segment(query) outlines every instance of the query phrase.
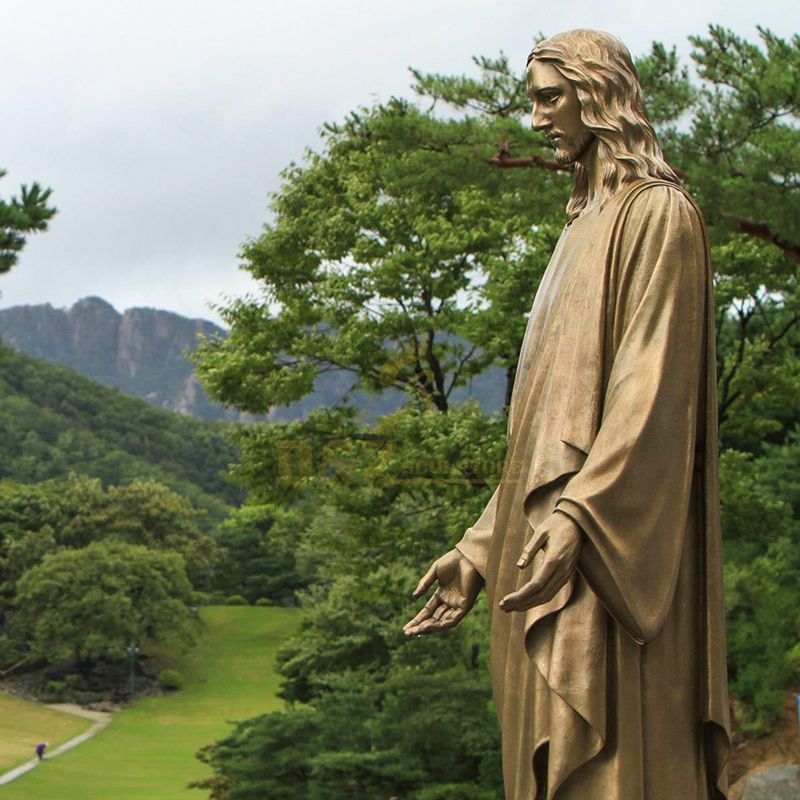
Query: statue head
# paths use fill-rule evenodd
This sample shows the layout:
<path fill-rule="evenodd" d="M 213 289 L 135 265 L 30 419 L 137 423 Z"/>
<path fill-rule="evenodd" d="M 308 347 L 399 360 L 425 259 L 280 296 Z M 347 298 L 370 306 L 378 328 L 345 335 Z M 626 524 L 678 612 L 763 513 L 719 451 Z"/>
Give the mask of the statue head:
<path fill-rule="evenodd" d="M 602 203 L 626 183 L 647 177 L 663 179 L 678 183 L 678 178 L 663 158 L 662 151 L 648 117 L 639 78 L 628 49 L 616 38 L 604 32 L 582 29 L 578 29 L 558 34 L 537 44 L 528 58 L 529 82 L 534 64 L 551 65 L 574 88 L 579 106 L 579 124 L 573 125 L 575 135 L 557 141 L 557 161 L 575 164 L 575 183 L 567 208 L 568 217 L 575 218 L 586 205 L 588 194 L 588 176 L 580 157 L 587 147 L 597 143 L 597 157 L 602 177 Z"/>

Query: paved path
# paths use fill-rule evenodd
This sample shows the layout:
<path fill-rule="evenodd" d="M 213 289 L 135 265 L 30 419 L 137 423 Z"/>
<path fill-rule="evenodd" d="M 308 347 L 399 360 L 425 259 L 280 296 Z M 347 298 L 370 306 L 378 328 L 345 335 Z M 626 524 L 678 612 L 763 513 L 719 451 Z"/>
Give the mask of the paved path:
<path fill-rule="evenodd" d="M 48 760 L 64 753 L 83 743 L 104 729 L 113 720 L 113 715 L 109 713 L 93 711 L 71 704 L 53 704 L 46 707 L 94 721 L 93 725 L 81 734 L 67 741 L 45 754 L 44 760 Z M 38 766 L 39 758 L 34 758 L 17 767 L 0 775 L 0 785 L 7 784 Z"/>

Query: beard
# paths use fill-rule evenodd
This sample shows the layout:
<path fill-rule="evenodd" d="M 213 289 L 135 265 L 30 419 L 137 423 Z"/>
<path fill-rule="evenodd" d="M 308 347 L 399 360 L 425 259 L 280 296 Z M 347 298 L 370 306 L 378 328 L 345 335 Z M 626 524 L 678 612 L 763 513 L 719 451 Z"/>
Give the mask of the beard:
<path fill-rule="evenodd" d="M 568 138 L 560 137 L 556 143 L 555 161 L 562 166 L 567 166 L 576 162 L 585 152 L 592 143 L 595 137 L 590 131 L 587 131 L 577 138 Z"/>

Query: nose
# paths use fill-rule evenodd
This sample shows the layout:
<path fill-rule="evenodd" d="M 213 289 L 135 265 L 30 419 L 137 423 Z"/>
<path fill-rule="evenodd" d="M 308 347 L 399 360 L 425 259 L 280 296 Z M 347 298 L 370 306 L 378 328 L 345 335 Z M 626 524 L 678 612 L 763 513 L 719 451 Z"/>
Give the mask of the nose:
<path fill-rule="evenodd" d="M 550 120 L 538 104 L 534 102 L 531 115 L 531 123 L 533 131 L 543 131 L 548 129 L 551 125 Z"/>

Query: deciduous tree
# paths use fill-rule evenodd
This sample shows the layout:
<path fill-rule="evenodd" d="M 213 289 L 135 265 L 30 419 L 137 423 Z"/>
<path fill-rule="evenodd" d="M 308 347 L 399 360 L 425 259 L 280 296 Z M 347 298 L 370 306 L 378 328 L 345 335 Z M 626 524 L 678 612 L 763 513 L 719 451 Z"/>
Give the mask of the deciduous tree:
<path fill-rule="evenodd" d="M 41 563 L 27 571 L 18 583 L 13 628 L 15 634 L 27 640 L 33 654 L 49 662 L 74 658 L 81 668 L 98 658 L 121 658 L 130 643 L 166 636 L 188 636 L 190 632 L 188 606 L 193 596 L 182 558 L 176 553 L 150 551 L 144 546 L 104 540 L 76 550 L 64 550 L 47 555 Z"/>

